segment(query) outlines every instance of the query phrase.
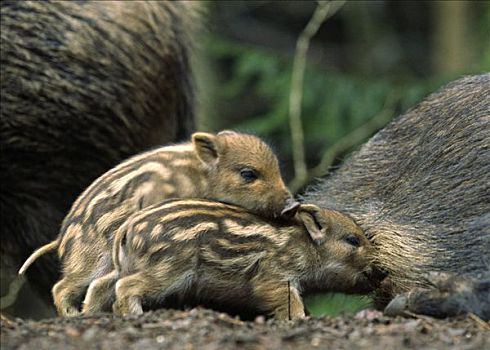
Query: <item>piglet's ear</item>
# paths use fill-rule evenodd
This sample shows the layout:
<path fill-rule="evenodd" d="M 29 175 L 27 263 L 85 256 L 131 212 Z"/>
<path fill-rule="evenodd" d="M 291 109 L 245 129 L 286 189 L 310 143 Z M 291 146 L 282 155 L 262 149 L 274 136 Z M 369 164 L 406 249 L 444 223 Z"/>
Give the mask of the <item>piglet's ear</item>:
<path fill-rule="evenodd" d="M 218 154 L 217 139 L 215 135 L 209 133 L 197 132 L 192 135 L 192 142 L 196 151 L 197 155 L 202 162 L 209 165 L 215 165 L 218 159 Z"/>
<path fill-rule="evenodd" d="M 302 204 L 299 208 L 297 214 L 307 230 L 310 236 L 316 244 L 320 245 L 325 241 L 326 235 L 330 229 L 328 219 L 321 208 L 315 205 L 311 204 Z"/>

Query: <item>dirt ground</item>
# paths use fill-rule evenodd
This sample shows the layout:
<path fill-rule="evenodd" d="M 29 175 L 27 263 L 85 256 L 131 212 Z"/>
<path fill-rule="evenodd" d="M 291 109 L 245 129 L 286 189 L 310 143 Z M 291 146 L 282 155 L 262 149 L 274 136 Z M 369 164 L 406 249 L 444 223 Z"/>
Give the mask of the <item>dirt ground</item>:
<path fill-rule="evenodd" d="M 376 311 L 365 310 L 356 315 L 314 318 L 293 322 L 280 322 L 259 317 L 253 322 L 243 322 L 236 318 L 209 310 L 197 308 L 188 311 L 168 310 L 160 310 L 146 313 L 141 316 L 121 318 L 108 314 L 104 314 L 96 317 L 54 318 L 37 321 L 1 318 L 1 349 L 121 349 L 298 349 L 440 349 L 490 349 L 490 325 L 475 317 L 462 317 L 444 320 L 438 320 L 422 316 L 410 318 L 389 318 Z"/>

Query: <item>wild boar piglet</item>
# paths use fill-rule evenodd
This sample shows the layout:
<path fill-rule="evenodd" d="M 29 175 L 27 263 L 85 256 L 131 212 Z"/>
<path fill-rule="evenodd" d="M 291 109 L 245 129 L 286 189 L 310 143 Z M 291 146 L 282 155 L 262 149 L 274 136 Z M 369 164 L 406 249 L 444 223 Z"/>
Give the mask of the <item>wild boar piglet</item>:
<path fill-rule="evenodd" d="M 58 239 L 40 248 L 24 264 L 18 273 L 22 274 L 37 257 L 56 248 L 63 265 L 63 277 L 53 288 L 54 303 L 60 315 L 75 315 L 79 313 L 80 304 L 87 288 L 93 280 L 106 274 L 113 269 L 111 255 L 114 231 L 133 213 L 169 198 L 179 198 L 200 197 L 235 204 L 266 217 L 274 217 L 293 212 L 298 205 L 285 185 L 281 176 L 277 158 L 268 145 L 256 136 L 229 131 L 224 131 L 215 135 L 201 132 L 192 134 L 192 142 L 158 148 L 138 155 L 122 163 L 99 178 L 80 195 L 65 218 Z"/>
<path fill-rule="evenodd" d="M 297 319 L 305 316 L 301 295 L 315 291 L 368 292 L 374 287 L 371 278 L 370 256 L 372 251 L 370 243 L 356 224 L 348 217 L 339 212 L 307 204 L 300 205 L 295 217 L 290 220 L 270 220 L 256 215 L 236 206 L 204 200 L 191 199 L 170 201 L 141 211 L 133 216 L 122 225 L 116 234 L 113 251 L 116 271 L 96 281 L 90 294 L 85 301 L 87 308 L 92 308 L 91 304 L 107 303 L 115 282 L 116 300 L 113 307 L 116 314 L 141 314 L 143 309 L 162 302 L 171 296 L 185 302 L 191 300 L 202 304 L 225 305 L 230 309 L 250 309 L 260 313 L 272 315 L 279 319 Z"/>

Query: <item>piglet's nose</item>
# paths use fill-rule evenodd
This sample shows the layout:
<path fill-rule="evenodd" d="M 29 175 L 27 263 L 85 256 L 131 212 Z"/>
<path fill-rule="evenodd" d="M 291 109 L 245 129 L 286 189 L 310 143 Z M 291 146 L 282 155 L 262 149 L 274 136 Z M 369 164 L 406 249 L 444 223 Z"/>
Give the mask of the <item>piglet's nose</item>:
<path fill-rule="evenodd" d="M 370 281 L 373 286 L 379 286 L 382 281 L 388 276 L 388 272 L 379 268 L 375 266 L 369 266 L 364 272 L 365 275 Z"/>
<path fill-rule="evenodd" d="M 300 205 L 300 203 L 291 198 L 286 201 L 285 209 L 284 207 L 283 211 L 282 209 L 281 216 L 287 219 L 289 219 L 293 217 L 296 213 Z"/>

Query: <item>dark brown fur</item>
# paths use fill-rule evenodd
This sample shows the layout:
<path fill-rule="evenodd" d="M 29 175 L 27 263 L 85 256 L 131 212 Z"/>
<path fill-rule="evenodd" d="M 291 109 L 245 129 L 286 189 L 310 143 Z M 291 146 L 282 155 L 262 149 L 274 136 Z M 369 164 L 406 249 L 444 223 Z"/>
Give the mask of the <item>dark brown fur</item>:
<path fill-rule="evenodd" d="M 385 314 L 392 316 L 402 315 L 406 315 L 411 313 L 428 315 L 433 317 L 442 318 L 457 316 L 466 313 L 472 313 L 486 320 L 490 319 L 490 279 L 479 279 L 448 273 L 437 272 L 428 274 L 425 279 L 432 284 L 429 286 L 412 288 L 409 292 L 397 295 L 385 308 Z"/>
<path fill-rule="evenodd" d="M 199 21 L 196 3 L 165 1 L 1 1 L 1 116 L 0 120 L 1 172 L 1 244 L 2 268 L 11 263 L 16 267 L 37 247 L 55 238 L 64 217 L 75 199 L 95 178 L 127 157 L 152 147 L 186 138 L 193 128 L 193 92 L 189 59 L 194 30 Z M 56 278 L 58 267 L 54 260 L 41 259 L 29 275 L 29 280 L 35 280 L 41 290 L 47 292 Z"/>

